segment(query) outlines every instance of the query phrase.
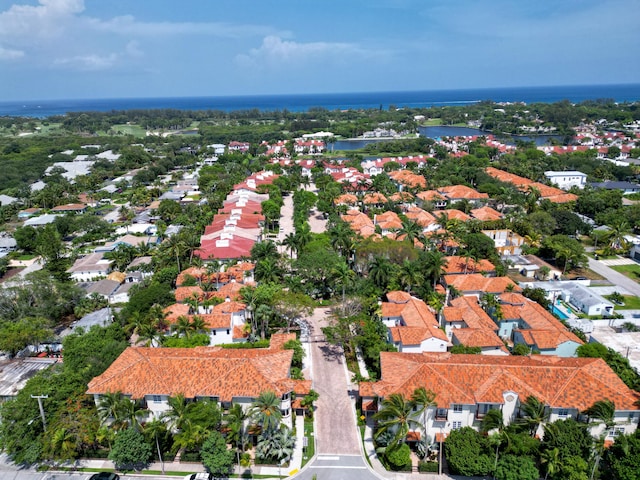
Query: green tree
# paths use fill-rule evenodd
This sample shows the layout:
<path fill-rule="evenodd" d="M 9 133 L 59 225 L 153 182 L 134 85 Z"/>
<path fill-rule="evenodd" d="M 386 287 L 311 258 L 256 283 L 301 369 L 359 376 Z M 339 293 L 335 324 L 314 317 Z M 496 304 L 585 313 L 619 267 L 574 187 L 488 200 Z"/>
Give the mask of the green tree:
<path fill-rule="evenodd" d="M 539 400 L 534 396 L 528 396 L 526 400 L 520 404 L 520 409 L 523 416 L 517 420 L 517 423 L 527 426 L 529 433 L 532 437 L 536 436 L 541 425 L 542 425 L 548 421 L 550 413 L 545 404 Z"/>
<path fill-rule="evenodd" d="M 204 442 L 200 452 L 203 464 L 207 470 L 216 477 L 226 477 L 231 471 L 234 461 L 234 451 L 228 449 L 224 438 L 218 431 L 212 431 Z"/>
<path fill-rule="evenodd" d="M 619 435 L 616 439 L 614 444 L 607 449 L 604 456 L 603 463 L 604 471 L 601 478 L 612 478 L 616 480 L 640 480 L 640 435 L 637 430 L 635 433 L 628 435 Z"/>
<path fill-rule="evenodd" d="M 494 462 L 492 458 L 484 452 L 488 450 L 487 440 L 470 427 L 462 427 L 464 428 L 452 431 L 444 444 L 447 461 L 452 473 L 467 476 L 483 476 L 488 474 L 492 471 Z"/>
<path fill-rule="evenodd" d="M 0 321 L 0 350 L 6 352 L 10 357 L 14 357 L 19 351 L 30 345 L 36 345 L 53 337 L 53 330 L 51 329 L 49 320 L 42 318 L 25 317 L 12 321 Z"/>
<path fill-rule="evenodd" d="M 435 400 L 436 394 L 424 387 L 417 387 L 412 394 L 411 401 L 416 411 L 416 413 L 422 416 L 422 425 L 424 429 L 424 433 L 425 441 L 427 441 L 428 435 L 427 427 L 428 423 L 428 412 L 431 407 L 438 406 Z"/>
<path fill-rule="evenodd" d="M 400 394 L 392 394 L 383 400 L 381 409 L 376 413 L 374 417 L 378 422 L 378 428 L 375 434 L 374 439 L 388 431 L 393 434 L 392 440 L 388 444 L 387 448 L 396 446 L 406 442 L 406 437 L 409 431 L 423 426 L 418 421 L 414 419 L 414 405 L 412 401 L 408 401 Z"/>
<path fill-rule="evenodd" d="M 133 469 L 138 471 L 143 469 L 148 463 L 152 455 L 152 450 L 150 445 L 146 442 L 142 433 L 135 429 L 129 428 L 116 434 L 113 446 L 109 454 L 109 459 L 113 461 L 118 470 L 126 470 Z"/>
<path fill-rule="evenodd" d="M 539 473 L 533 460 L 529 457 L 520 457 L 513 455 L 505 455 L 498 461 L 494 476 L 497 480 L 539 480 Z"/>
<path fill-rule="evenodd" d="M 280 408 L 280 398 L 272 391 L 266 391 L 261 393 L 252 403 L 248 413 L 251 418 L 261 427 L 263 433 L 267 433 L 272 432 L 278 429 L 282 418 L 282 414 Z"/>

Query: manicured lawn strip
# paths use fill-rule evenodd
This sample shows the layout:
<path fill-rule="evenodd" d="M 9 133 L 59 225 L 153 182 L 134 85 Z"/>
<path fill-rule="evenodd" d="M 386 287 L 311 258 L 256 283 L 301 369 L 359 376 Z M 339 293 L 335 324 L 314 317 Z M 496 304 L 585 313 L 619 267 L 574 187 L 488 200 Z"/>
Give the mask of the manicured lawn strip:
<path fill-rule="evenodd" d="M 304 434 L 307 439 L 307 443 L 306 452 L 304 452 L 301 465 L 301 468 L 305 466 L 313 457 L 315 453 L 315 441 L 313 433 L 314 429 L 313 419 L 305 418 L 304 425 Z"/>
<path fill-rule="evenodd" d="M 161 475 L 168 476 L 183 477 L 191 473 L 195 473 L 192 471 L 185 471 L 181 472 L 175 471 L 167 471 L 163 474 L 160 470 L 143 470 L 139 472 L 135 472 L 136 475 L 155 475 L 153 476 Z M 115 470 L 107 468 L 82 468 L 60 467 L 55 468 L 48 471 L 81 472 L 92 473 L 104 471 L 111 472 L 119 472 Z M 271 475 L 253 474 L 249 477 L 235 473 L 228 475 L 228 478 L 252 478 L 256 479 L 279 478 L 287 478 L 284 476 L 279 477 L 276 475 Z"/>
<path fill-rule="evenodd" d="M 634 265 L 619 265 L 609 266 L 614 270 L 623 274 L 629 278 L 637 282 L 640 282 L 640 265 Z"/>
<path fill-rule="evenodd" d="M 640 297 L 629 295 L 623 295 L 624 301 L 624 305 L 619 305 L 614 303 L 615 307 L 615 310 L 640 310 Z M 610 299 L 608 295 L 604 297 Z"/>

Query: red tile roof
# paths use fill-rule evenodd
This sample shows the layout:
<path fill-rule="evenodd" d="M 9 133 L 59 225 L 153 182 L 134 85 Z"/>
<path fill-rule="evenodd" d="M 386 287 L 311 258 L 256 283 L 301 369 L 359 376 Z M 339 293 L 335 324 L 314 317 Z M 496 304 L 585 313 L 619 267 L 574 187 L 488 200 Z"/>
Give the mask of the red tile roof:
<path fill-rule="evenodd" d="M 460 274 L 483 273 L 495 273 L 495 266 L 490 261 L 483 259 L 477 260 L 477 261 L 472 258 L 468 258 L 460 256 L 448 256 L 446 259 L 446 265 L 443 269 L 446 274 Z"/>
<path fill-rule="evenodd" d="M 307 394 L 311 386 L 311 382 L 293 380 L 288 377 L 293 351 L 273 348 L 274 336 L 276 345 L 280 345 L 278 335 L 273 335 L 271 349 L 224 349 L 213 347 L 179 348 L 160 348 L 128 347 L 105 372 L 89 382 L 87 394 L 102 394 L 119 391 L 137 400 L 147 395 L 171 395 L 183 394 L 186 398 L 207 397 L 217 397 L 222 401 L 230 401 L 239 397 L 255 398 L 263 391 L 273 391 L 277 396 L 292 391 L 301 394 Z"/>
<path fill-rule="evenodd" d="M 519 292 L 523 290 L 508 277 L 486 277 L 481 274 L 475 273 L 476 274 L 458 275 L 446 275 L 443 277 L 446 285 L 455 287 L 459 292 L 475 292 L 499 294 L 505 292 L 510 285 L 513 285 L 513 292 Z"/>
<path fill-rule="evenodd" d="M 601 358 L 564 358 L 544 355 L 535 355 L 530 357 L 438 354 L 434 353 L 413 354 L 393 352 L 381 352 L 381 380 L 377 382 L 364 382 L 360 384 L 360 395 L 364 397 L 385 397 L 393 393 L 400 393 L 409 398 L 416 388 L 423 387 L 434 392 L 438 408 L 449 408 L 451 404 L 468 404 L 485 403 L 502 404 L 504 391 L 515 391 L 523 402 L 531 394 L 550 407 L 586 409 L 599 400 L 608 399 L 614 402 L 618 410 L 633 411 L 640 410 L 634 403 L 640 398 L 640 394 L 628 388 Z"/>

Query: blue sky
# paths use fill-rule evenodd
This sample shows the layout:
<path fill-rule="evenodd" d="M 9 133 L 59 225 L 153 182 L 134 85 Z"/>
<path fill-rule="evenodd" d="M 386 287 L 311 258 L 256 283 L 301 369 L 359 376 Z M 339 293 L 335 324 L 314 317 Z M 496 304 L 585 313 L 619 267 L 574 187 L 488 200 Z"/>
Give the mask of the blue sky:
<path fill-rule="evenodd" d="M 275 0 L 0 0 L 0 100 L 235 95 L 448 89 L 523 86 L 640 83 L 639 0 L 368 0 Z"/>

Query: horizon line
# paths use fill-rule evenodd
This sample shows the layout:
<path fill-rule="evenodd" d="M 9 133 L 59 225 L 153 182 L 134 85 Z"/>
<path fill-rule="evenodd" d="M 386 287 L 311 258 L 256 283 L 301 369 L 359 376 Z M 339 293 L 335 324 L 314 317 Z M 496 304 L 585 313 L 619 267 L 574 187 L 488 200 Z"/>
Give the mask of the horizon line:
<path fill-rule="evenodd" d="M 503 90 L 530 89 L 561 88 L 609 87 L 627 87 L 640 86 L 640 82 L 634 83 L 618 83 L 584 84 L 542 85 L 534 85 L 483 87 L 450 88 L 394 90 L 373 90 L 330 92 L 300 93 L 278 93 L 244 94 L 206 95 L 195 95 L 189 96 L 185 95 L 169 96 L 94 97 L 34 99 L 30 100 L 23 99 L 19 100 L 0 100 L 1 104 L 11 104 L 62 101 L 117 100 L 152 100 L 171 99 L 238 98 L 275 97 L 298 96 L 302 97 L 309 96 L 321 96 L 369 94 L 412 93 L 435 92 L 453 92 L 476 91 Z"/>

